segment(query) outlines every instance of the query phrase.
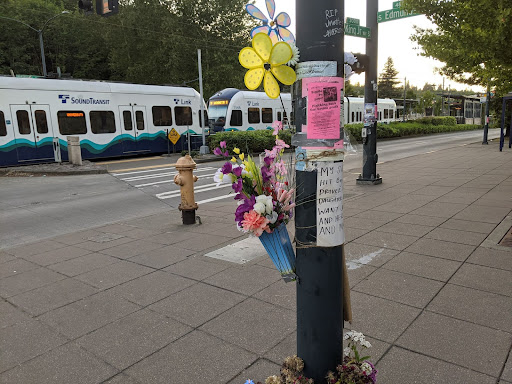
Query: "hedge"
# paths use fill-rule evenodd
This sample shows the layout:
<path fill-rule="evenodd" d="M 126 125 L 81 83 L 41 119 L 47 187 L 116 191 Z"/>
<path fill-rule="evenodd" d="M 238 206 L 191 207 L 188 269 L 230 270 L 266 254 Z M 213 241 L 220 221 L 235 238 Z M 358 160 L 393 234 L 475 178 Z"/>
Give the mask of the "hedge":
<path fill-rule="evenodd" d="M 209 148 L 213 150 L 214 148 L 218 147 L 221 141 L 226 141 L 228 150 L 237 147 L 243 152 L 247 154 L 258 154 L 262 152 L 266 149 L 271 149 L 275 143 L 275 137 L 272 135 L 273 131 L 269 130 L 259 130 L 257 131 L 241 131 L 221 132 L 208 136 L 208 142 Z M 286 130 L 279 133 L 279 138 L 283 140 L 289 145 L 291 141 L 291 132 Z"/>
<path fill-rule="evenodd" d="M 473 130 L 481 128 L 481 125 L 456 124 L 456 119 L 453 117 L 427 117 L 416 120 L 404 122 L 394 122 L 387 124 L 379 123 L 377 134 L 379 139 L 388 138 L 392 138 L 417 135 L 423 135 L 446 132 Z M 273 147 L 275 140 L 271 130 L 260 130 L 256 131 L 243 131 L 221 132 L 208 136 L 208 144 L 211 150 L 217 147 L 221 141 L 226 141 L 228 149 L 236 147 L 247 154 L 258 154 Z M 357 141 L 362 141 L 361 134 L 363 123 L 346 125 L 345 130 L 351 137 Z M 283 140 L 290 145 L 291 139 L 291 135 L 290 131 L 282 131 L 279 136 Z"/>

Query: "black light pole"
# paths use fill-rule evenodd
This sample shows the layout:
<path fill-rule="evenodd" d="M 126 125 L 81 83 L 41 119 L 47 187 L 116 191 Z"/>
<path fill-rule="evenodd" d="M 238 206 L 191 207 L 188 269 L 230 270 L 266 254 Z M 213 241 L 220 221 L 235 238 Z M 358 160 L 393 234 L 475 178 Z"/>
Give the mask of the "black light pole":
<path fill-rule="evenodd" d="M 42 64 L 42 68 L 43 76 L 46 77 L 47 75 L 47 69 L 46 64 L 44 47 L 43 38 L 42 33 L 43 35 L 43 31 L 50 21 L 59 16 L 63 14 L 68 14 L 71 12 L 67 11 L 62 11 L 62 12 L 56 15 L 55 15 L 46 21 L 41 29 L 37 29 L 22 21 L 6 17 L 0 16 L 0 18 L 9 20 L 17 22 L 26 26 L 38 33 L 40 48 Z"/>
<path fill-rule="evenodd" d="M 316 168 L 301 170 L 296 167 L 297 202 L 295 223 L 297 246 L 296 256 L 297 292 L 297 353 L 305 362 L 304 374 L 319 383 L 324 382 L 328 370 L 334 371 L 343 358 L 343 272 L 342 245 L 328 247 L 316 245 L 317 237 L 317 180 L 320 176 Z M 306 115 L 308 101 L 302 92 L 303 79 L 310 77 L 338 80 L 344 79 L 344 0 L 296 0 L 297 44 L 300 51 L 300 60 L 297 81 L 293 87 L 293 101 L 295 124 L 297 131 L 292 143 L 297 146 L 324 147 L 328 145 L 333 146 L 328 140 L 306 143 L 308 141 L 302 131 L 302 124 L 311 125 L 313 117 Z M 343 91 L 337 100 L 343 104 Z"/>
<path fill-rule="evenodd" d="M 488 144 L 488 133 L 489 119 L 490 99 L 490 82 L 489 79 L 487 85 L 486 106 L 484 132 L 483 140 L 482 144 Z"/>
<path fill-rule="evenodd" d="M 378 4 L 378 0 L 366 0 L 367 7 L 366 18 L 366 26 L 372 30 L 371 39 L 366 39 L 366 53 L 369 58 L 369 65 L 365 73 L 365 114 L 366 116 L 367 106 L 373 108 L 375 118 L 365 122 L 366 136 L 366 140 L 363 145 L 363 172 L 356 181 L 357 184 L 370 185 L 382 184 L 382 178 L 377 173 L 376 166 L 378 161 L 377 148 L 377 77 L 378 67 L 377 63 L 378 55 L 378 25 L 377 20 Z M 404 114 L 405 112 L 405 104 L 404 106 Z"/>

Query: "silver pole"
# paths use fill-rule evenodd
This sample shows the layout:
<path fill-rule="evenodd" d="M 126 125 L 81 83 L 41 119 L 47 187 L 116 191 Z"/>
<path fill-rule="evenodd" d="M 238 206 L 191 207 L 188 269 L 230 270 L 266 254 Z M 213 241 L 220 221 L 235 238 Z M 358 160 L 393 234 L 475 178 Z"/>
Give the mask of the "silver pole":
<path fill-rule="evenodd" d="M 42 33 L 43 32 L 42 30 L 38 30 L 39 39 L 40 45 L 41 54 L 42 64 L 43 76 L 46 77 L 47 77 L 47 71 L 45 59 L 44 47 Z"/>
<path fill-rule="evenodd" d="M 200 99 L 200 119 L 202 134 L 202 145 L 200 148 L 200 154 L 205 154 L 209 153 L 209 149 L 206 144 L 205 129 L 205 118 L 203 100 L 203 89 L 202 74 L 201 55 L 201 51 L 202 50 L 198 49 L 198 63 L 199 77 Z"/>

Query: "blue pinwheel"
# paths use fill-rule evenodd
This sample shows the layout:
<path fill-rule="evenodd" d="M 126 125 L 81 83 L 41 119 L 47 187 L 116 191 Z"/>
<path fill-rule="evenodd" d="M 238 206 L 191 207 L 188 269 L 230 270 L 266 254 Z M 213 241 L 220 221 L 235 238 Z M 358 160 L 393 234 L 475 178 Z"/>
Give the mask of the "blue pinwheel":
<path fill-rule="evenodd" d="M 290 16 L 285 12 L 280 12 L 274 19 L 275 9 L 275 4 L 274 0 L 265 0 L 267 10 L 270 17 L 270 21 L 260 10 L 259 8 L 251 4 L 247 4 L 246 7 L 247 12 L 253 17 L 263 22 L 263 26 L 258 26 L 252 29 L 251 33 L 251 37 L 253 37 L 258 33 L 265 33 L 269 35 L 274 45 L 279 39 L 288 43 L 295 43 L 295 39 L 293 34 L 286 27 L 290 26 L 291 22 Z"/>

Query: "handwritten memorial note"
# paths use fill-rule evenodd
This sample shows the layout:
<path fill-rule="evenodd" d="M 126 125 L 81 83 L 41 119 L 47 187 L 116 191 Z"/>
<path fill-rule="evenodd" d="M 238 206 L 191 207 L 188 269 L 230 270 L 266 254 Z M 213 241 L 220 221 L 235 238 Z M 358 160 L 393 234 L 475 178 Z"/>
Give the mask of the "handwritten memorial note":
<path fill-rule="evenodd" d="M 340 139 L 340 111 L 341 107 L 340 100 L 343 79 L 339 78 L 330 78 L 329 81 L 314 81 L 312 78 L 307 85 L 308 98 L 307 113 L 308 126 L 307 127 L 307 139 Z"/>
<path fill-rule="evenodd" d="M 343 162 L 318 162 L 317 185 L 317 242 L 317 246 L 326 247 L 332 247 L 342 245 L 345 240 L 343 228 L 343 210 L 342 206 L 343 196 L 342 184 L 343 178 Z"/>

